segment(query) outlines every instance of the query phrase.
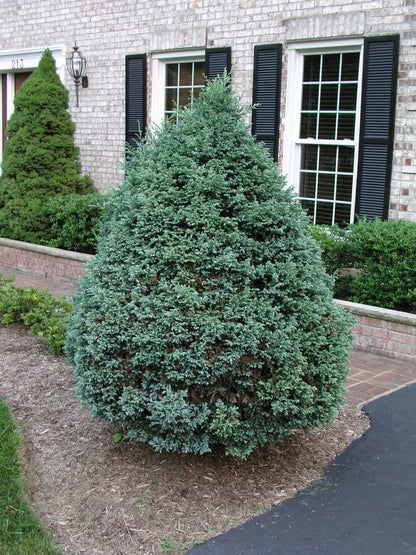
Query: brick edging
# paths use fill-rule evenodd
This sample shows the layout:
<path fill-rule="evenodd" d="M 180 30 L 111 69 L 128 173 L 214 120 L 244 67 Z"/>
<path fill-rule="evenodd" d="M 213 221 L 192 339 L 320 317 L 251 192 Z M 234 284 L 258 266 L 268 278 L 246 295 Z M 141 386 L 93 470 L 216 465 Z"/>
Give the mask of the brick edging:
<path fill-rule="evenodd" d="M 340 300 L 335 300 L 336 303 L 352 313 L 356 319 L 357 323 L 353 330 L 355 338 L 354 341 L 354 348 L 367 351 L 389 357 L 395 359 L 416 363 L 416 314 L 414 314 Z"/>
<path fill-rule="evenodd" d="M 0 238 L 0 265 L 11 269 L 28 273 L 36 277 L 50 278 L 77 285 L 80 277 L 85 273 L 84 264 L 91 259 L 93 255 L 81 253 L 13 240 L 5 238 Z"/>
<path fill-rule="evenodd" d="M 48 246 L 29 243 L 0 237 L 0 247 L 3 246 L 11 249 L 15 249 L 32 252 L 54 257 L 85 262 L 91 259 L 94 255 L 72 251 L 65 250 Z"/>

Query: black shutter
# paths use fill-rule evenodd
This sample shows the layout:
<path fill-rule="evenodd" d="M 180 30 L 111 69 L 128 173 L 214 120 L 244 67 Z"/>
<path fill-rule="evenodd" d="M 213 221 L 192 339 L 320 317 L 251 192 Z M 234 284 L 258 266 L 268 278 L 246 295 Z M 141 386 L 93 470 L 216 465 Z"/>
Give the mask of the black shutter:
<path fill-rule="evenodd" d="M 140 135 L 144 136 L 145 132 L 146 122 L 146 54 L 139 55 L 130 55 L 126 56 L 126 140 L 130 145 L 134 146 Z"/>
<path fill-rule="evenodd" d="M 356 213 L 360 217 L 388 219 L 391 171 L 393 148 L 396 96 L 399 43 L 399 35 L 394 36 L 374 37 L 366 38 L 364 42 L 363 89 L 362 97 L 359 160 L 357 182 Z"/>
<path fill-rule="evenodd" d="M 272 44 L 266 45 L 255 46 L 254 53 L 253 99 L 253 104 L 258 106 L 253 109 L 252 122 L 252 132 L 258 141 L 264 142 L 273 160 L 277 160 L 279 134 L 280 102 L 282 62 L 282 44 Z"/>
<path fill-rule="evenodd" d="M 205 74 L 208 80 L 213 80 L 219 75 L 221 76 L 224 72 L 225 68 L 229 74 L 231 70 L 231 47 L 223 47 L 221 48 L 207 48 L 205 52 Z"/>

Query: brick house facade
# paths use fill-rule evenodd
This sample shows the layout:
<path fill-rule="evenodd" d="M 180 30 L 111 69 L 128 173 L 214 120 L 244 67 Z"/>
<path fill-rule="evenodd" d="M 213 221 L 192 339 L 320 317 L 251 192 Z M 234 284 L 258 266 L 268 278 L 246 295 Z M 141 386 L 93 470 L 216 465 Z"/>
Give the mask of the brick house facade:
<path fill-rule="evenodd" d="M 58 72 L 70 93 L 70 113 L 77 126 L 76 142 L 80 148 L 83 171 L 91 176 L 100 190 L 105 191 L 122 181 L 125 144 L 131 138 L 137 119 L 145 127 L 161 119 L 171 106 L 168 102 L 199 91 L 200 75 L 231 64 L 233 85 L 245 104 L 260 103 L 252 124 L 255 134 L 265 142 L 279 166 L 317 222 L 351 219 L 355 213 L 416 220 L 416 0 L 307 0 L 300 2 L 286 2 L 282 0 L 245 0 L 225 2 L 217 0 L 145 0 L 141 2 L 93 0 L 28 0 L 9 2 L 1 1 L 0 70 L 2 77 L 2 131 L 13 107 L 12 100 L 20 79 L 35 68 L 44 49 L 49 47 L 55 58 Z M 65 69 L 65 59 L 72 50 L 75 40 L 87 62 L 88 88 L 81 88 L 76 108 L 74 83 Z"/>

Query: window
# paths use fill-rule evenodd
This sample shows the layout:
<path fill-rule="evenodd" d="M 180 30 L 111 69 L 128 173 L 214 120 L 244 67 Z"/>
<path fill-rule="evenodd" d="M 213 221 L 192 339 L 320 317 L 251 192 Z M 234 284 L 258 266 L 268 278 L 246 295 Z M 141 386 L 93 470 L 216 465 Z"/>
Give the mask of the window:
<path fill-rule="evenodd" d="M 154 54 L 152 57 L 152 87 L 151 120 L 159 124 L 165 118 L 170 116 L 175 110 L 175 106 L 183 106 L 193 101 L 198 95 L 204 85 L 205 63 L 205 51 L 186 51 L 188 52 L 164 53 Z"/>
<path fill-rule="evenodd" d="M 393 146 L 399 46 L 399 35 L 389 35 L 342 41 L 330 41 L 311 44 L 289 44 L 288 49 L 288 78 L 286 95 L 287 99 L 283 159 L 283 172 L 298 193 L 301 202 L 308 211 L 315 223 L 326 224 L 352 222 L 355 216 L 388 219 Z"/>
<path fill-rule="evenodd" d="M 151 56 L 152 73 L 151 86 L 151 102 L 150 121 L 160 124 L 166 117 L 170 117 L 176 106 L 183 106 L 197 97 L 204 84 L 205 76 L 209 79 L 213 79 L 219 74 L 231 69 L 231 47 L 225 47 L 189 51 L 156 53 Z M 134 148 L 139 138 L 144 136 L 148 122 L 147 109 L 148 72 L 147 68 L 148 54 L 134 54 L 126 56 L 125 66 L 126 88 L 126 142 Z"/>
<path fill-rule="evenodd" d="M 312 51 L 307 49 L 293 50 L 291 57 L 296 66 L 292 72 L 290 85 L 297 91 L 294 104 L 290 109 L 298 109 L 291 119 L 295 122 L 291 138 L 293 154 L 288 173 L 291 182 L 298 192 L 301 203 L 306 208 L 314 223 L 327 224 L 350 222 L 354 217 L 357 174 L 360 103 L 361 44 L 335 48 L 332 46 L 326 50 Z"/>

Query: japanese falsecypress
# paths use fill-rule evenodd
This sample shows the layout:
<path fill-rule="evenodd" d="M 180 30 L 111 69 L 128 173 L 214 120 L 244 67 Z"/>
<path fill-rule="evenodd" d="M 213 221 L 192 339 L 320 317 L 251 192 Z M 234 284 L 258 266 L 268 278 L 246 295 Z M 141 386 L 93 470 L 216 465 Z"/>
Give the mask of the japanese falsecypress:
<path fill-rule="evenodd" d="M 297 428 L 307 428 L 329 422 L 343 402 L 346 362 L 351 343 L 350 317 L 334 304 L 331 291 L 332 281 L 324 272 L 317 244 L 310 235 L 307 216 L 282 179 L 263 145 L 256 143 L 245 122 L 243 109 L 233 94 L 227 78 L 220 78 L 207 85 L 193 106 L 179 112 L 176 125 L 168 123 L 147 138 L 132 157 L 124 184 L 109 197 L 95 259 L 90 263 L 76 297 L 67 332 L 66 352 L 75 369 L 78 396 L 89 404 L 95 416 L 125 425 L 128 435 L 162 450 L 201 453 L 220 447 L 228 454 L 244 458 L 257 446 L 280 440 Z"/>
<path fill-rule="evenodd" d="M 57 195 L 76 193 L 84 194 L 95 190 L 91 179 L 87 176 L 81 177 L 81 165 L 79 159 L 79 150 L 74 143 L 75 126 L 68 111 L 68 93 L 56 72 L 55 62 L 50 51 L 45 50 L 37 68 L 16 94 L 14 102 L 14 111 L 9 120 L 7 127 L 7 138 L 3 155 L 2 172 L 0 179 L 0 236 L 32 242 L 43 242 L 48 234 L 48 221 L 43 210 L 49 197 Z"/>

